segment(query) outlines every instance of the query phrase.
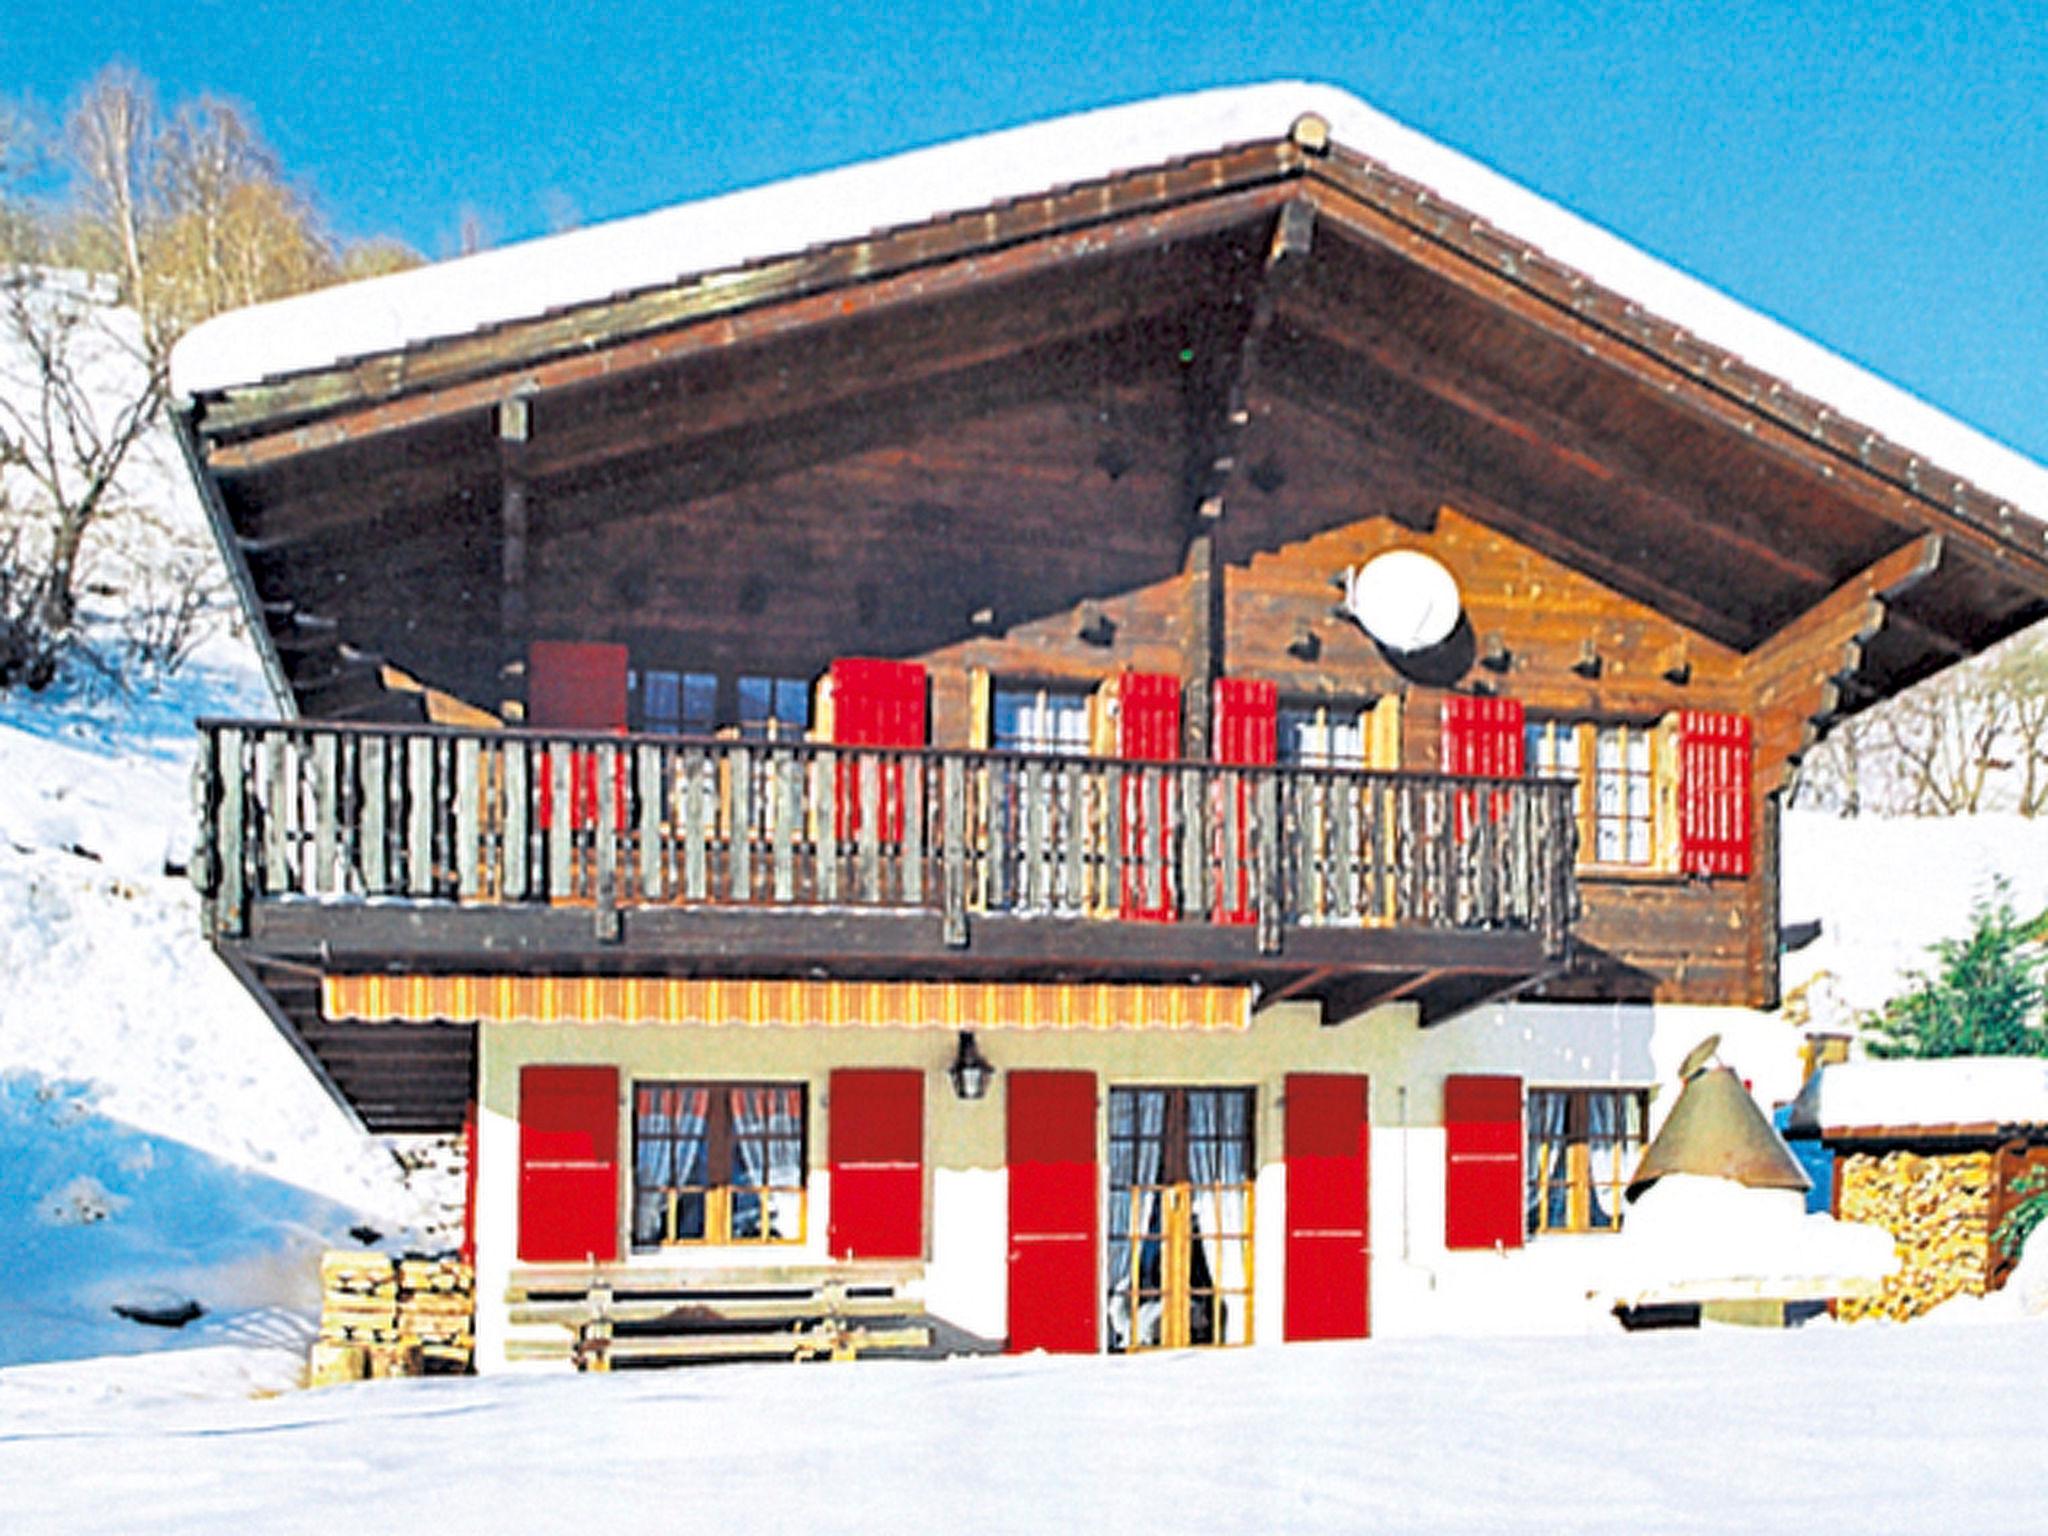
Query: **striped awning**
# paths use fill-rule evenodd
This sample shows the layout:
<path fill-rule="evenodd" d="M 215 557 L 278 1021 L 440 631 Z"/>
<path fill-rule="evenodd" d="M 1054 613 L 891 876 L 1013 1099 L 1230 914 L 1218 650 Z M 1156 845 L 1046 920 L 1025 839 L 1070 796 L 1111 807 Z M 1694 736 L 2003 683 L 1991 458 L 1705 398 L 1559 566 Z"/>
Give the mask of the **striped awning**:
<path fill-rule="evenodd" d="M 1100 983 L 907 982 L 583 977 L 377 975 L 328 975 L 323 979 L 322 1012 L 329 1021 L 506 1023 L 986 1030 L 1218 1032 L 1245 1030 L 1249 1024 L 1251 992 L 1245 987 Z"/>

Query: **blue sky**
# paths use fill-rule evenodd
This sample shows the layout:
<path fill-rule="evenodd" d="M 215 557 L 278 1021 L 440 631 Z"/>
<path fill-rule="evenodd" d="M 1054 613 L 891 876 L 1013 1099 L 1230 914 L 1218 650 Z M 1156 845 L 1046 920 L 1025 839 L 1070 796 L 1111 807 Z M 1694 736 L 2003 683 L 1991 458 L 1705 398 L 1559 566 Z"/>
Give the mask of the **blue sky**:
<path fill-rule="evenodd" d="M 1649 0 L 1353 0 L 1347 6 L 938 2 L 505 0 L 489 5 L 322 0 L 96 0 L 91 6 L 0 0 L 0 91 L 57 107 L 110 56 L 140 67 L 173 99 L 205 89 L 240 99 L 345 234 L 396 233 L 432 255 L 449 252 L 466 211 L 501 241 L 1080 108 L 1208 85 L 1304 75 L 1337 83 L 1892 378 L 2037 458 L 2048 459 L 2048 31 L 2036 0 L 1760 0 L 1748 7 Z"/>

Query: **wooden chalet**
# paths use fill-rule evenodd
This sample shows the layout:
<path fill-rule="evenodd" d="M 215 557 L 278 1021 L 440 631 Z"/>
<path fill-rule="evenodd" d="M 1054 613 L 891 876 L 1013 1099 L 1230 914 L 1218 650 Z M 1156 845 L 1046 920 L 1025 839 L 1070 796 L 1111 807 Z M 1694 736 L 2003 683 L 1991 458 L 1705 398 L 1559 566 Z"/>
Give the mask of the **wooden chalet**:
<path fill-rule="evenodd" d="M 1777 791 L 1818 731 L 2048 613 L 2040 470 L 1327 88 L 1273 85 L 1127 109 L 906 157 L 226 317 L 187 340 L 176 370 L 185 443 L 277 688 L 281 718 L 203 724 L 201 886 L 211 938 L 339 1098 L 375 1130 L 473 1129 L 480 1346 L 485 1363 L 570 1348 L 560 1298 L 719 1277 L 827 1288 L 878 1263 L 946 1336 L 1014 1348 L 1129 1349 L 1459 1324 L 1443 1297 L 1527 1283 L 1518 1249 L 1597 1245 L 1648 1125 L 1663 1022 L 1775 1003 Z M 1456 583 L 1455 625 L 1418 649 L 1375 641 L 1346 596 L 1390 552 L 1426 554 Z"/>

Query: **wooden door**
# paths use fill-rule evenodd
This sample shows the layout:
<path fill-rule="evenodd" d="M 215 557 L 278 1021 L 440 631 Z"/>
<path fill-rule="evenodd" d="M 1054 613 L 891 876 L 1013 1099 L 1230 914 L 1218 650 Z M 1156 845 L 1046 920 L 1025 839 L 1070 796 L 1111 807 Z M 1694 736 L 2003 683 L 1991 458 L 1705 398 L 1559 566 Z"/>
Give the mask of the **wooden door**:
<path fill-rule="evenodd" d="M 1290 1074 L 1285 1084 L 1285 1142 L 1287 1199 L 1284 1334 L 1288 1340 L 1363 1338 L 1369 1333 L 1369 1140 L 1368 1079 L 1360 1075 Z"/>
<path fill-rule="evenodd" d="M 1009 1226 L 1008 1271 L 1009 1351 L 1019 1353 L 1040 1349 L 1060 1353 L 1093 1353 L 1097 1347 L 1097 1230 L 1096 1079 L 1090 1072 L 1018 1070 L 1005 1075 Z"/>

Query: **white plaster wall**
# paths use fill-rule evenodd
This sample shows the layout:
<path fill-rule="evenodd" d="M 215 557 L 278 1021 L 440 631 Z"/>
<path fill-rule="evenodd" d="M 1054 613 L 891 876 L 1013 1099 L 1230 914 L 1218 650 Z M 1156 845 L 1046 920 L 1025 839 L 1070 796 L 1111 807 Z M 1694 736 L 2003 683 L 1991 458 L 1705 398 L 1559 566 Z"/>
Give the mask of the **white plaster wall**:
<path fill-rule="evenodd" d="M 1678 1065 L 1709 1033 L 1722 1035 L 1721 1058 L 1748 1081 L 1765 1109 L 1793 1096 L 1799 1083 L 1801 1035 L 1778 1019 L 1746 1009 L 1632 1004 L 1510 1004 L 1484 1007 L 1423 1030 L 1390 1029 L 1380 1019 L 1360 1022 L 1374 1037 L 1368 1056 L 1373 1082 L 1371 1201 L 1373 1329 L 1379 1335 L 1577 1332 L 1613 1327 L 1606 1309 L 1588 1300 L 1613 1255 L 1613 1238 L 1603 1235 L 1546 1235 L 1502 1252 L 1453 1252 L 1445 1248 L 1443 1082 L 1460 1073 L 1514 1074 L 1528 1086 L 1616 1085 L 1652 1088 L 1651 1134 L 1675 1102 Z"/>
<path fill-rule="evenodd" d="M 808 1082 L 812 1107 L 807 1241 L 799 1248 L 685 1250 L 630 1256 L 626 1262 L 677 1267 L 824 1260 L 830 1198 L 826 1162 L 829 1073 L 834 1066 L 915 1066 L 926 1072 L 928 1247 L 924 1300 L 932 1315 L 987 1340 L 1007 1333 L 1007 1176 L 1002 1166 L 1006 1073 L 1021 1068 L 1078 1068 L 1096 1073 L 1101 1092 L 1120 1084 L 1209 1082 L 1256 1088 L 1254 1342 L 1278 1343 L 1284 1327 L 1285 1248 L 1284 1077 L 1290 1071 L 1362 1072 L 1371 1076 L 1372 1327 L 1376 1334 L 1522 1333 L 1612 1326 L 1586 1303 L 1612 1244 L 1605 1236 L 1548 1236 L 1506 1253 L 1452 1253 L 1444 1248 L 1443 1078 L 1454 1073 L 1511 1073 L 1534 1087 L 1606 1084 L 1653 1087 L 1652 1128 L 1674 1101 L 1677 1063 L 1707 1033 L 1721 1033 L 1723 1058 L 1751 1082 L 1765 1108 L 1796 1091 L 1800 1035 L 1779 1020 L 1734 1008 L 1516 1004 L 1483 1008 L 1424 1030 L 1410 1007 L 1392 1006 L 1334 1026 L 1319 1025 L 1314 1007 L 1283 1005 L 1261 1015 L 1249 1030 L 1222 1034 L 985 1032 L 981 1044 L 1000 1071 L 985 1102 L 957 1102 L 942 1076 L 955 1038 L 940 1031 L 493 1026 L 482 1031 L 479 1145 L 479 1368 L 503 1367 L 504 1292 L 515 1257 L 518 1069 L 528 1062 L 606 1062 L 621 1068 L 622 1094 L 636 1076 L 770 1077 Z"/>

